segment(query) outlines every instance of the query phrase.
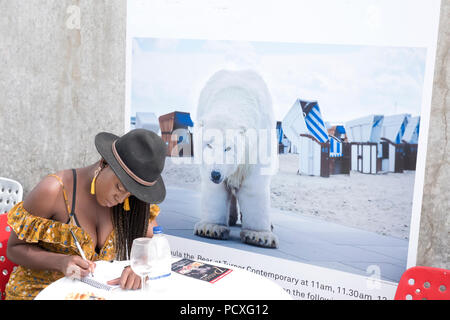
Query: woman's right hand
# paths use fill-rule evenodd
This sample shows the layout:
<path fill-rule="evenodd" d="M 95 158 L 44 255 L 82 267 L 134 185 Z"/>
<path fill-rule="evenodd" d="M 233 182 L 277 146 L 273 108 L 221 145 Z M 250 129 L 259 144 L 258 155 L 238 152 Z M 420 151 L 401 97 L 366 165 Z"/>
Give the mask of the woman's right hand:
<path fill-rule="evenodd" d="M 65 255 L 62 259 L 62 265 L 60 271 L 64 273 L 65 276 L 72 278 L 80 279 L 87 276 L 92 272 L 93 272 L 96 266 L 94 262 L 84 260 L 82 257 L 74 255 Z"/>

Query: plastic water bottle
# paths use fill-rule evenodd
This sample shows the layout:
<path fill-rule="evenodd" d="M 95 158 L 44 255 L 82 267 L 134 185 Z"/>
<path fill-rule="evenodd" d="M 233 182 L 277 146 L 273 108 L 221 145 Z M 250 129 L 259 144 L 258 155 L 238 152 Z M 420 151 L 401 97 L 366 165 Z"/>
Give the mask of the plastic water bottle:
<path fill-rule="evenodd" d="M 167 239 L 164 234 L 161 226 L 157 226 L 153 228 L 153 237 L 150 244 L 151 269 L 148 280 L 148 285 L 150 290 L 163 290 L 167 289 L 168 283 L 170 281 L 171 269 L 171 252 L 169 243 Z"/>

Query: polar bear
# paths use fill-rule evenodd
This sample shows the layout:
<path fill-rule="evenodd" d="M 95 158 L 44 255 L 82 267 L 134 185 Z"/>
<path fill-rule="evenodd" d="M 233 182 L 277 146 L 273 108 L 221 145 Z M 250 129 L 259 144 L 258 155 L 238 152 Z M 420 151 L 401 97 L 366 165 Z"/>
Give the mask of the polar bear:
<path fill-rule="evenodd" d="M 194 132 L 201 132 L 202 137 L 201 144 L 201 201 L 202 219 L 194 226 L 194 234 L 199 236 L 220 239 L 228 239 L 230 230 L 229 226 L 235 224 L 239 213 L 242 221 L 240 236 L 242 242 L 263 247 L 278 248 L 278 238 L 272 231 L 270 216 L 270 185 L 271 177 L 278 169 L 277 143 L 275 130 L 276 124 L 272 107 L 271 97 L 264 81 L 256 72 L 250 70 L 240 71 L 221 70 L 215 73 L 207 82 L 201 92 L 198 104 Z"/>

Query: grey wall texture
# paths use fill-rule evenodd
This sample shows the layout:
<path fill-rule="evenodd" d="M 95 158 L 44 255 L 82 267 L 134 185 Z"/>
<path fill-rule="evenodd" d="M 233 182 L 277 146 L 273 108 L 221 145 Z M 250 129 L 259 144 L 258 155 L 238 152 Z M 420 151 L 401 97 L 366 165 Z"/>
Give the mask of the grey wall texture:
<path fill-rule="evenodd" d="M 22 183 L 26 194 L 45 174 L 67 168 L 85 166 L 100 159 L 94 145 L 94 135 L 100 131 L 107 131 L 119 134 L 123 133 L 125 86 L 126 6 L 125 0 L 79 0 L 44 0 L 22 1 L 0 0 L 0 126 L 1 134 L 0 141 L 2 158 L 0 176 L 13 177 Z"/>
<path fill-rule="evenodd" d="M 427 153 L 420 228 L 417 265 L 432 266 L 450 269 L 450 145 L 450 68 L 450 0 L 442 0 L 441 9 L 437 53 L 434 77 L 428 140 Z"/>
<path fill-rule="evenodd" d="M 122 135 L 125 100 L 126 16 L 126 0 L 44 0 L 22 1 L 0 0 L 0 143 L 1 149 L 0 176 L 13 178 L 23 183 L 25 195 L 44 175 L 61 169 L 88 165 L 99 159 L 93 143 L 94 134 L 104 130 Z M 450 0 L 442 0 L 439 40 L 436 61 L 423 199 L 417 264 L 450 269 L 449 252 L 450 212 L 450 150 L 449 145 L 450 121 Z"/>

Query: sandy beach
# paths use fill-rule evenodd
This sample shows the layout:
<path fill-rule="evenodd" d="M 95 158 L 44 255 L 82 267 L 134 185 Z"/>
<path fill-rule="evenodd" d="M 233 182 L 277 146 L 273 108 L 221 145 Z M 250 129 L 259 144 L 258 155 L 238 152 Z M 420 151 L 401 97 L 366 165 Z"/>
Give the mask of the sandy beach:
<path fill-rule="evenodd" d="M 300 215 L 311 216 L 328 221 L 360 229 L 403 239 L 408 239 L 411 215 L 415 172 L 410 170 L 403 173 L 391 173 L 372 175 L 353 172 L 349 175 L 333 175 L 327 178 L 297 175 L 298 163 L 298 154 L 279 154 L 280 164 L 278 174 L 272 177 L 271 186 L 271 206 L 278 209 L 297 213 Z M 167 158 L 162 176 L 167 186 L 173 186 L 200 191 L 200 181 L 199 165 L 174 163 L 171 158 Z"/>

